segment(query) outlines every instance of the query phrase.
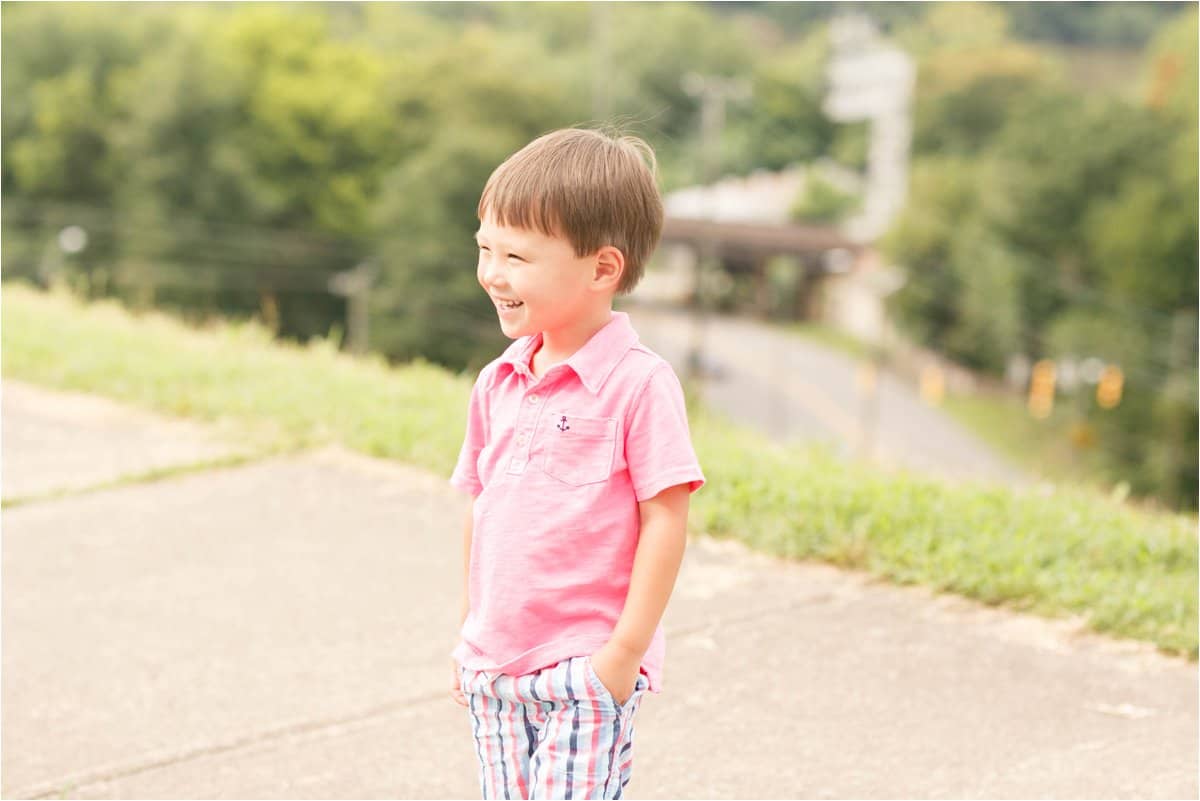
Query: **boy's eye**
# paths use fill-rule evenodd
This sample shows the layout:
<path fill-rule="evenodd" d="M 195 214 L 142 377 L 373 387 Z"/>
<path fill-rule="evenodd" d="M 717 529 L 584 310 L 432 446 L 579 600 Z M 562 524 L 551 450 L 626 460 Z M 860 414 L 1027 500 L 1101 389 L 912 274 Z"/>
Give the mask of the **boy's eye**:
<path fill-rule="evenodd" d="M 514 253 L 508 254 L 508 258 L 514 260 L 523 262 L 526 261 L 524 258 Z M 480 244 L 478 247 L 479 251 L 489 253 L 491 252 L 487 246 Z"/>

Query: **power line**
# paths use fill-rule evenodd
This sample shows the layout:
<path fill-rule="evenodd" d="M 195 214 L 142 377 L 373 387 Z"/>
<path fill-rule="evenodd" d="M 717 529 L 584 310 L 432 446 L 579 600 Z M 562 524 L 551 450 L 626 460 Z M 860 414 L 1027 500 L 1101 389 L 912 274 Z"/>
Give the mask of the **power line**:
<path fill-rule="evenodd" d="M 160 227 L 168 221 L 142 212 L 109 208 L 90 204 L 55 201 L 30 201 L 11 199 L 4 203 L 4 217 L 32 218 L 44 222 L 61 224 L 71 217 L 89 217 L 93 226 L 116 229 L 117 225 L 109 221 L 118 219 L 130 225 Z M 193 214 L 183 214 L 172 211 L 169 222 L 171 226 L 200 228 L 206 232 L 216 229 L 262 235 L 304 239 L 314 246 L 336 251 L 346 249 L 346 243 L 363 244 L 351 236 L 334 237 L 314 233 L 308 229 L 263 225 L 239 220 L 235 221 Z"/>
<path fill-rule="evenodd" d="M 98 232 L 129 249 L 130 245 L 137 247 L 130 255 L 141 255 L 138 251 L 145 249 L 147 255 L 163 255 L 154 252 L 153 247 L 159 243 L 179 247 L 198 246 L 222 248 L 238 256 L 238 248 L 254 257 L 256 251 L 262 254 L 257 259 L 271 257 L 316 258 L 349 262 L 362 258 L 363 250 L 347 248 L 335 250 L 308 242 L 300 238 L 275 234 L 268 236 L 229 235 L 215 236 L 191 232 L 183 233 L 166 228 L 122 226 L 85 221 L 81 221 L 84 229 L 93 234 Z M 27 228 L 23 231 L 15 224 L 6 220 L 3 228 L 11 234 L 20 231 L 20 235 L 34 238 L 45 228 Z"/>

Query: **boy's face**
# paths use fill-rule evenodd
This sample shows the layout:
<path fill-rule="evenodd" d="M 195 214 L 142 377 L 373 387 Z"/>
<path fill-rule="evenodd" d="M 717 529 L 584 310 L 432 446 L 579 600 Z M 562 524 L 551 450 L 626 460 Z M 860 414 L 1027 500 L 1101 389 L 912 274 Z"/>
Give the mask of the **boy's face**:
<path fill-rule="evenodd" d="M 547 236 L 537 231 L 500 225 L 489 214 L 481 224 L 476 236 L 479 247 L 477 278 L 497 307 L 502 331 L 510 338 L 569 328 L 573 322 L 589 315 L 599 301 L 611 301 L 604 291 L 607 284 L 593 281 L 597 264 L 596 255 L 577 257 L 571 244 L 565 237 Z M 509 309 L 504 300 L 518 301 L 521 305 Z"/>

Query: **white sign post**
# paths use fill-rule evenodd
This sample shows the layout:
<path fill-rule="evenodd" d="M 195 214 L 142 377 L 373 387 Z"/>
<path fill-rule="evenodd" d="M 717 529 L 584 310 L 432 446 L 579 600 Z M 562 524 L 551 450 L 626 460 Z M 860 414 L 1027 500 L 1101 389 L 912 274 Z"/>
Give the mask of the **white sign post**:
<path fill-rule="evenodd" d="M 903 52 L 882 42 L 869 18 L 861 15 L 848 15 L 832 20 L 830 32 L 834 52 L 828 70 L 830 89 L 823 108 L 833 120 L 844 122 L 870 120 L 870 137 L 866 196 L 862 214 L 846 222 L 847 235 L 859 242 L 872 241 L 882 234 L 903 205 L 906 193 L 911 127 L 910 105 L 916 71 L 912 60 Z"/>

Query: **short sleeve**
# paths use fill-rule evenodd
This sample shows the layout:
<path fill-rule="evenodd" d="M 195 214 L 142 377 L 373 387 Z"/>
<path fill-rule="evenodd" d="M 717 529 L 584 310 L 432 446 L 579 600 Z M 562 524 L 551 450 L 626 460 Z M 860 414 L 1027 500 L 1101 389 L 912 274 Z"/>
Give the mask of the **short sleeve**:
<path fill-rule="evenodd" d="M 689 484 L 689 493 L 694 492 L 704 484 L 705 480 L 691 443 L 684 396 L 680 382 L 668 363 L 664 362 L 653 370 L 630 410 L 625 437 L 625 455 L 637 502 L 642 502 L 653 497 L 666 488 L 683 483 Z"/>
<path fill-rule="evenodd" d="M 487 399 L 484 391 L 486 367 L 478 376 L 471 392 L 468 404 L 466 430 L 456 465 L 449 480 L 452 486 L 477 497 L 482 490 L 482 484 L 477 474 L 476 466 L 479 454 L 486 444 L 487 438 Z"/>

